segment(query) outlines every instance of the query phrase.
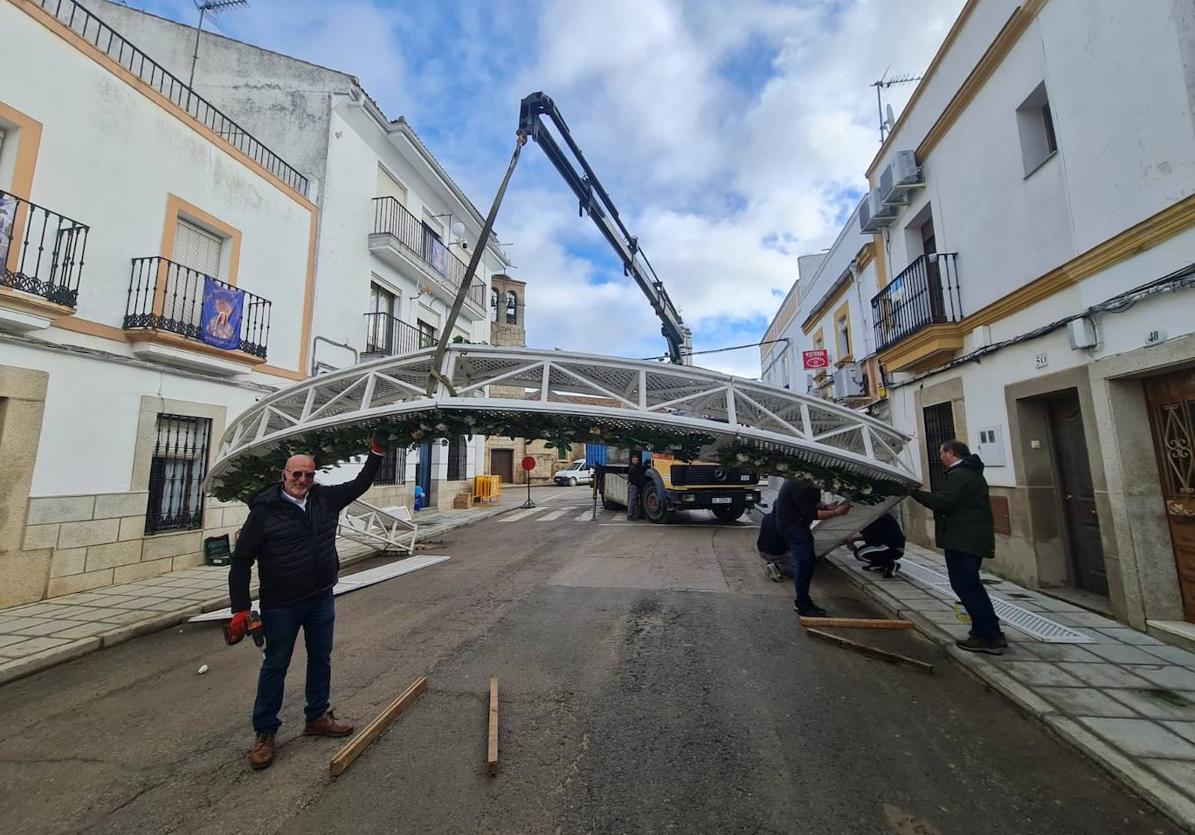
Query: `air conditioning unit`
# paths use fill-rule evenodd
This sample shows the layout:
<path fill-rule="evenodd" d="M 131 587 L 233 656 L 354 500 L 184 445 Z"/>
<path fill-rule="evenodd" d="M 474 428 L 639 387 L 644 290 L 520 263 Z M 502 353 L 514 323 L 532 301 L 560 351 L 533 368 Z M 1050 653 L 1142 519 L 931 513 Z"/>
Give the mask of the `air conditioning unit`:
<path fill-rule="evenodd" d="M 865 376 L 858 364 L 851 363 L 841 367 L 834 372 L 833 377 L 834 399 L 844 399 L 866 396 L 866 385 Z"/>
<path fill-rule="evenodd" d="M 909 191 L 918 188 L 925 187 L 921 167 L 917 165 L 914 150 L 899 151 L 881 173 L 879 189 L 881 200 L 885 205 L 896 206 L 906 205 L 909 201 Z"/>
<path fill-rule="evenodd" d="M 880 200 L 878 191 L 872 190 L 866 197 L 859 210 L 860 230 L 865 233 L 872 233 L 877 232 L 891 224 L 896 218 L 897 210 L 895 206 L 886 205 Z"/>

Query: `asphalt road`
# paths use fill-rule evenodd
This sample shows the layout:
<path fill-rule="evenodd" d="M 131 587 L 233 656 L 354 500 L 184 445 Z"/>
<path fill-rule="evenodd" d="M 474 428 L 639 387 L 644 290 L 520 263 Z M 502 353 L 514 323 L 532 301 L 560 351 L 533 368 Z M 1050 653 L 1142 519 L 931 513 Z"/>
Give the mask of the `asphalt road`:
<path fill-rule="evenodd" d="M 1007 833 L 1174 833 L 1175 827 L 908 632 L 856 636 L 936 663 L 932 678 L 804 638 L 791 609 L 791 587 L 766 581 L 750 527 L 721 527 L 701 513 L 677 527 L 578 520 L 587 489 L 538 491 L 565 512 L 505 522 L 512 514 L 453 532 L 437 552 L 451 560 L 339 598 L 333 696 L 338 715 L 363 725 L 419 675 L 429 675 L 429 690 L 345 775 L 332 782 L 326 768 L 340 741 L 302 737 L 302 643 L 292 664 L 277 761 L 268 771 L 252 772 L 246 762 L 258 654 L 249 643 L 225 648 L 216 625 L 194 625 L 138 639 L 0 688 L 0 830 L 8 832 L 412 832 L 660 832 L 893 833 L 900 835 Z M 829 571 L 818 576 L 814 595 L 837 614 L 879 614 Z M 501 680 L 501 767 L 495 778 L 484 770 L 489 676 Z"/>

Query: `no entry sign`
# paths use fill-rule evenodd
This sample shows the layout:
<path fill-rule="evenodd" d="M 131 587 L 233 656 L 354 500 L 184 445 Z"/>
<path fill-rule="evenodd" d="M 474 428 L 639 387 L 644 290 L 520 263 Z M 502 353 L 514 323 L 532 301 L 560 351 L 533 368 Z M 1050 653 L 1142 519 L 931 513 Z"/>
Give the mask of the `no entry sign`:
<path fill-rule="evenodd" d="M 535 457 L 527 456 L 521 460 L 521 468 L 525 471 L 530 471 L 535 469 L 536 465 Z"/>
<path fill-rule="evenodd" d="M 818 369 L 825 369 L 829 366 L 828 350 L 824 349 L 803 351 L 803 361 L 805 370 Z"/>

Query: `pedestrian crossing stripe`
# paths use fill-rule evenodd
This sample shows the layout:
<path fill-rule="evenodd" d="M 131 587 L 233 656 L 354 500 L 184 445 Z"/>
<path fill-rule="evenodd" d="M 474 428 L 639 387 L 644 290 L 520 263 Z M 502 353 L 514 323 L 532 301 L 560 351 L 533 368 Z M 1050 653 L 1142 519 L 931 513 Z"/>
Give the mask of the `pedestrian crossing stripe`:
<path fill-rule="evenodd" d="M 568 508 L 555 510 L 537 518 L 536 521 L 543 522 L 552 521 L 558 519 L 568 513 Z"/>

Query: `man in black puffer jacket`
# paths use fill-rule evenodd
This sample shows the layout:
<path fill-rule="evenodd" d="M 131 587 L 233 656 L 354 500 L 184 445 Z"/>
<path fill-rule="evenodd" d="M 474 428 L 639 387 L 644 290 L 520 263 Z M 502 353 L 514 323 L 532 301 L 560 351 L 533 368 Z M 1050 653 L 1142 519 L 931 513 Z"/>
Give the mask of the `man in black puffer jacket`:
<path fill-rule="evenodd" d="M 309 455 L 296 455 L 287 460 L 281 481 L 263 490 L 250 501 L 251 510 L 238 539 L 231 561 L 229 583 L 234 632 L 246 633 L 249 623 L 251 566 L 256 559 L 260 584 L 261 619 L 266 643 L 253 715 L 253 725 L 257 738 L 249 759 L 252 767 L 259 770 L 272 764 L 286 674 L 299 630 L 303 628 L 307 654 L 305 735 L 340 737 L 352 734 L 352 725 L 337 721 L 329 707 L 334 618 L 333 588 L 338 580 L 339 559 L 334 545 L 340 511 L 368 490 L 377 473 L 385 452 L 375 434 L 367 462 L 354 480 L 334 486 L 315 485 L 316 461 Z"/>

